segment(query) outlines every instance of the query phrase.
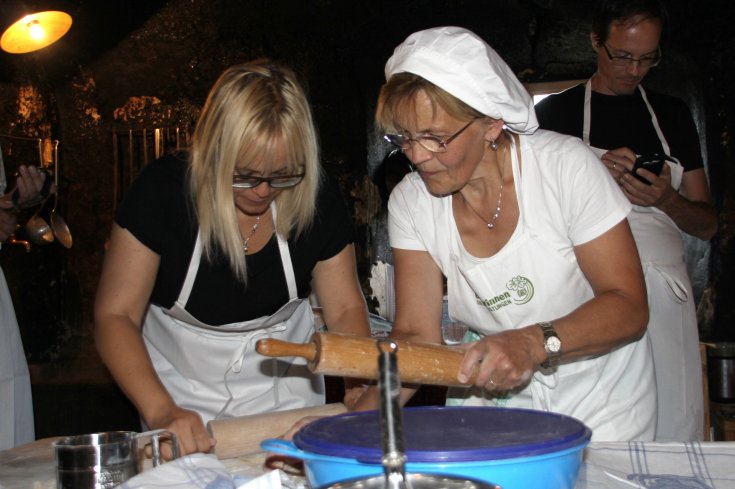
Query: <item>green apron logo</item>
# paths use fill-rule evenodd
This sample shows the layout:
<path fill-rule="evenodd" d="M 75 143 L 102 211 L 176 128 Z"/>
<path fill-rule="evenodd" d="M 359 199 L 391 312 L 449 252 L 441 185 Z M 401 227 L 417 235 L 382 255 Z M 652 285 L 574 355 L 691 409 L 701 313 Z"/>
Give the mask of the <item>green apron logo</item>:
<path fill-rule="evenodd" d="M 527 278 L 520 276 L 516 276 L 506 284 L 506 288 L 511 291 L 500 294 L 490 298 L 484 299 L 476 296 L 476 300 L 478 304 L 486 307 L 489 311 L 493 312 L 511 304 L 522 305 L 528 303 L 532 298 L 534 294 L 534 288 L 532 282 Z"/>
<path fill-rule="evenodd" d="M 512 301 L 517 305 L 522 305 L 528 303 L 532 298 L 534 294 L 534 288 L 532 282 L 527 278 L 520 276 L 516 276 L 509 281 L 506 285 L 508 289 L 514 292 L 516 296 Z"/>

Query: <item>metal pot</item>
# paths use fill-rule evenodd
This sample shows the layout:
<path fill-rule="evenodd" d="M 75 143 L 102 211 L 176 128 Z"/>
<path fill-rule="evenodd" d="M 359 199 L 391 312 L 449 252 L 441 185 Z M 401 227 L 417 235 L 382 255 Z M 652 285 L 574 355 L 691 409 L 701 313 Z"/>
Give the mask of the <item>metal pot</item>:
<path fill-rule="evenodd" d="M 401 384 L 398 378 L 397 358 L 395 352 L 397 344 L 388 339 L 379 339 L 377 343 L 379 354 L 379 386 L 381 395 L 380 416 L 381 439 L 383 455 L 382 459 L 384 474 L 366 478 L 357 478 L 328 485 L 328 489 L 476 489 L 500 489 L 500 487 L 483 481 L 449 475 L 414 473 L 407 473 L 405 468 L 406 458 L 404 444 L 402 415 L 399 398 Z"/>
<path fill-rule="evenodd" d="M 720 342 L 709 345 L 707 349 L 707 359 L 708 381 L 709 396 L 711 401 L 721 403 L 735 403 L 735 342 Z"/>

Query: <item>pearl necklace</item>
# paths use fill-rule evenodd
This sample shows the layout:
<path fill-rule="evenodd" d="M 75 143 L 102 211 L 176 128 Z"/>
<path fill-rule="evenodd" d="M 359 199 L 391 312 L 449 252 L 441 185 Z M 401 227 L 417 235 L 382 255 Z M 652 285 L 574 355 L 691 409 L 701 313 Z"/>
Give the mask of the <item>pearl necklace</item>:
<path fill-rule="evenodd" d="M 492 231 L 495 226 L 495 223 L 499 216 L 501 211 L 501 205 L 503 185 L 503 181 L 502 162 L 499 166 L 501 180 L 499 188 L 498 197 L 494 214 L 492 216 L 490 221 L 487 221 L 469 202 L 460 192 L 460 194 L 467 205 L 487 226 L 488 230 Z M 506 153 L 504 148 L 503 155 L 503 161 L 504 163 Z"/>
<path fill-rule="evenodd" d="M 243 240 L 242 244 L 242 248 L 245 253 L 247 253 L 248 249 L 248 244 L 250 240 L 255 233 L 258 228 L 260 220 L 260 216 L 256 216 L 256 220 L 248 236 Z"/>

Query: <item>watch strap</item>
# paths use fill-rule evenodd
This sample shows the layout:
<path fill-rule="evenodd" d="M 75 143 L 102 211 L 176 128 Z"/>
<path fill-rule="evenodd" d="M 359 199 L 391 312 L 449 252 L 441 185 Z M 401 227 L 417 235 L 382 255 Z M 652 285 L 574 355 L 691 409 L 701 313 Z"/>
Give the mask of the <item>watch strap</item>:
<path fill-rule="evenodd" d="M 547 359 L 541 363 L 541 367 L 545 369 L 555 368 L 558 365 L 561 348 L 561 342 L 552 323 L 548 322 L 538 322 L 544 336 L 544 348 L 547 353 Z"/>

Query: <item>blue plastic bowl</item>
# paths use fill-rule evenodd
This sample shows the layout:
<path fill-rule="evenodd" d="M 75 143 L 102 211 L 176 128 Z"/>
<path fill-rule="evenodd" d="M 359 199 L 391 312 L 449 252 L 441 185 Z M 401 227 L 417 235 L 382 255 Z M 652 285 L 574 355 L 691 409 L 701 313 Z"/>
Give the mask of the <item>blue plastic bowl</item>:
<path fill-rule="evenodd" d="M 470 478 L 499 485 L 506 489 L 573 489 L 581 466 L 583 448 L 589 443 L 591 431 L 576 419 L 558 414 L 532 410 L 486 407 L 423 407 L 403 409 L 404 432 L 407 460 L 406 470 L 410 473 L 440 474 Z M 304 461 L 306 475 L 311 487 L 320 488 L 351 479 L 372 477 L 383 473 L 378 412 L 348 413 L 316 420 L 299 431 L 292 442 L 276 439 L 265 440 L 260 446 L 265 450 L 298 458 Z"/>

